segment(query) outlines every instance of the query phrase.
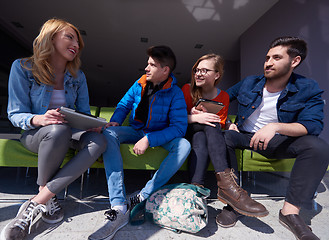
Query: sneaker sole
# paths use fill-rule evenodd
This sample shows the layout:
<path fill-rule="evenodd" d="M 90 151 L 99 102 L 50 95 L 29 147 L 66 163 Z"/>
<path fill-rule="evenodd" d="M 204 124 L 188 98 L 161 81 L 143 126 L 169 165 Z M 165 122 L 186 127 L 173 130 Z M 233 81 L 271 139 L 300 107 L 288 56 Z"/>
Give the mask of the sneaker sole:
<path fill-rule="evenodd" d="M 8 224 L 6 224 L 4 228 L 2 230 L 0 234 L 0 240 L 6 240 L 5 235 L 5 230 L 10 224 L 13 220 L 14 219 L 10 220 Z M 26 202 L 24 202 L 20 207 L 15 217 L 16 218 L 23 209 L 24 209 L 25 205 Z"/>
<path fill-rule="evenodd" d="M 124 223 L 116 229 L 113 233 L 106 237 L 101 239 L 100 238 L 98 239 L 97 240 L 111 240 L 117 232 L 118 231 L 129 223 L 129 219 L 128 221 Z M 95 240 L 97 239 L 91 238 L 89 238 L 88 236 L 88 240 Z"/>
<path fill-rule="evenodd" d="M 5 235 L 5 230 L 9 224 L 10 222 L 2 229 L 0 236 L 0 240 L 6 240 L 5 237 L 5 236 L 4 233 Z"/>
<path fill-rule="evenodd" d="M 113 238 L 117 231 L 118 231 L 129 223 L 129 221 L 127 221 L 127 222 L 118 227 L 110 236 L 104 239 L 105 240 L 109 240 Z"/>
<path fill-rule="evenodd" d="M 222 202 L 225 204 L 226 204 L 230 205 L 233 209 L 243 215 L 251 217 L 264 217 L 268 215 L 270 213 L 267 210 L 264 212 L 257 213 L 247 212 L 237 208 L 230 202 L 223 198 L 217 195 L 217 198 Z"/>
<path fill-rule="evenodd" d="M 64 218 L 64 216 L 61 217 L 61 218 L 53 220 L 50 220 L 42 216 L 42 220 L 47 223 L 50 224 L 55 224 L 61 222 Z"/>

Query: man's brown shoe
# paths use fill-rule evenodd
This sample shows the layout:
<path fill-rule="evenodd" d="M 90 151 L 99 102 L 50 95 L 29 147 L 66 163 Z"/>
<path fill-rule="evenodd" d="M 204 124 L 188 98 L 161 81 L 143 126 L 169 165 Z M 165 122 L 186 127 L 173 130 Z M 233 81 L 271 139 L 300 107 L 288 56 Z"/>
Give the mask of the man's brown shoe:
<path fill-rule="evenodd" d="M 216 223 L 220 226 L 224 228 L 234 227 L 238 219 L 241 215 L 232 208 L 232 207 L 228 205 L 226 206 L 225 206 L 221 212 L 217 214 L 216 219 Z"/>
<path fill-rule="evenodd" d="M 243 215 L 254 217 L 262 217 L 267 216 L 269 212 L 267 210 L 264 206 L 251 198 L 246 191 L 241 188 L 235 181 L 237 178 L 232 170 L 228 168 L 223 172 L 219 172 L 215 173 L 217 179 L 218 191 L 217 198 L 225 204 L 229 204 L 233 209 Z"/>
<path fill-rule="evenodd" d="M 290 214 L 285 216 L 281 213 L 281 209 L 279 212 L 279 221 L 280 223 L 294 234 L 297 240 L 319 240 L 319 239 L 312 231 L 310 227 L 306 225 L 306 224 L 300 216 L 296 214 Z"/>

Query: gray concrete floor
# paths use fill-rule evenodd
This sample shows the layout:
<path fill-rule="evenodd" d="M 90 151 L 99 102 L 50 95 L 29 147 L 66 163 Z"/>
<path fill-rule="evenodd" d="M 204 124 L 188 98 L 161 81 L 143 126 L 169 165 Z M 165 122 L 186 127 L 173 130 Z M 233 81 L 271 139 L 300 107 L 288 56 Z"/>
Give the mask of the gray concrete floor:
<path fill-rule="evenodd" d="M 208 200 L 209 216 L 209 222 L 208 226 L 196 234 L 183 233 L 179 234 L 161 228 L 149 222 L 136 226 L 129 225 L 118 231 L 113 240 L 130 239 L 140 240 L 145 239 L 155 240 L 160 239 L 234 239 L 254 240 L 259 239 L 295 239 L 294 235 L 278 223 L 278 213 L 284 201 L 278 196 L 283 196 L 288 180 L 286 174 L 280 175 L 269 173 L 255 173 L 255 181 L 251 180 L 244 176 L 244 188 L 249 191 L 254 198 L 260 199 L 259 201 L 266 206 L 270 213 L 267 217 L 259 218 L 242 217 L 237 223 L 235 227 L 226 229 L 217 226 L 215 222 L 216 215 L 224 205 L 216 199 L 216 192 L 215 177 L 209 171 L 206 185 L 212 192 Z M 40 220 L 32 227 L 32 233 L 25 239 L 85 239 L 102 225 L 104 220 L 103 212 L 108 208 L 107 189 L 103 169 L 91 169 L 89 176 L 84 176 L 84 188 L 81 197 L 80 192 L 81 177 L 69 186 L 66 200 L 62 191 L 58 196 L 65 211 L 65 217 L 63 221 L 53 225 L 47 224 Z M 15 216 L 21 203 L 35 194 L 37 190 L 36 181 L 36 169 L 30 169 L 26 177 L 26 168 L 8 168 L 0 167 L 0 230 Z M 312 210 L 302 210 L 301 214 L 305 221 L 310 224 L 314 232 L 322 239 L 329 239 L 329 230 L 328 226 L 329 216 L 329 174 L 328 171 L 318 189 L 318 193 Z M 127 171 L 125 173 L 125 181 L 128 195 L 133 192 L 143 187 L 150 175 L 149 171 Z M 187 181 L 187 172 L 178 172 L 169 183 Z M 269 196 L 272 198 L 261 199 Z"/>

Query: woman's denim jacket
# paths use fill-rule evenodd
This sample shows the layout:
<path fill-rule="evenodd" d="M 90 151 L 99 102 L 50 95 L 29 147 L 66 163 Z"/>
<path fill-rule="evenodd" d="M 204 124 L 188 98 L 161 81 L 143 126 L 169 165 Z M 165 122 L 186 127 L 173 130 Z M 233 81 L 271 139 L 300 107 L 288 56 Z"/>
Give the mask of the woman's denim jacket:
<path fill-rule="evenodd" d="M 323 116 L 324 118 L 323 109 L 324 103 L 321 97 L 322 91 L 314 80 L 308 79 L 300 75 L 292 73 L 292 74 L 286 87 L 280 95 L 277 104 L 278 121 L 284 123 L 291 123 L 296 122 L 301 124 L 306 127 L 309 135 L 319 135 L 323 128 Z M 235 122 L 238 127 L 242 125 L 246 119 L 250 116 L 261 103 L 262 100 L 263 90 L 266 80 L 263 74 L 260 76 L 250 76 L 241 81 L 226 91 L 230 97 L 230 101 L 237 99 L 238 101 L 238 110 L 237 117 Z"/>
<path fill-rule="evenodd" d="M 46 113 L 48 109 L 53 89 L 52 85 L 38 84 L 33 77 L 32 72 L 22 67 L 24 60 L 18 59 L 12 65 L 8 85 L 8 91 L 9 95 L 8 100 L 8 106 L 7 110 L 9 119 L 15 127 L 19 127 L 25 130 L 34 129 L 35 127 L 30 123 L 33 116 Z M 89 98 L 87 85 L 85 76 L 80 69 L 77 73 L 77 77 L 75 78 L 67 71 L 64 77 L 64 86 L 66 101 L 66 107 L 90 114 Z"/>

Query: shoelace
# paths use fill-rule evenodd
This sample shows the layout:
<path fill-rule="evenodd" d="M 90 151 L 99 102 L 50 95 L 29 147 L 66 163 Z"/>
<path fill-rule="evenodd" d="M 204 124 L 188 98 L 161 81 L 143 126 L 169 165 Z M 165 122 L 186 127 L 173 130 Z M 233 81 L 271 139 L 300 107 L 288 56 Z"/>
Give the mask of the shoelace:
<path fill-rule="evenodd" d="M 109 209 L 111 210 L 106 211 L 104 214 L 108 220 L 113 221 L 115 221 L 117 218 L 118 211 L 113 209 Z"/>
<path fill-rule="evenodd" d="M 55 212 L 60 210 L 61 208 L 61 206 L 60 206 L 56 197 L 51 198 L 46 204 L 46 208 L 47 208 L 46 214 L 53 215 Z"/>
<path fill-rule="evenodd" d="M 135 206 L 141 202 L 141 200 L 139 194 L 136 195 L 130 198 L 131 209 Z"/>
<path fill-rule="evenodd" d="M 25 211 L 24 209 L 23 217 L 22 219 L 18 219 L 18 222 L 17 222 L 13 225 L 16 226 L 20 228 L 24 231 L 27 226 L 29 226 L 29 229 L 28 234 L 30 234 L 32 225 L 32 222 L 39 212 L 41 211 L 45 212 L 46 210 L 46 206 L 42 204 L 39 204 L 35 206 L 32 202 L 30 202 L 26 209 Z"/>
<path fill-rule="evenodd" d="M 234 184 L 237 186 L 237 190 L 242 193 L 247 194 L 248 194 L 247 191 L 242 188 L 237 184 L 236 179 L 238 179 L 238 178 L 234 173 L 234 169 L 231 169 L 230 173 L 229 173 L 230 175 L 233 179 Z"/>

